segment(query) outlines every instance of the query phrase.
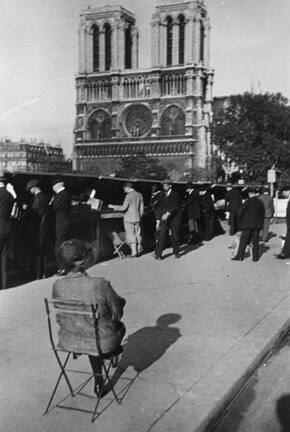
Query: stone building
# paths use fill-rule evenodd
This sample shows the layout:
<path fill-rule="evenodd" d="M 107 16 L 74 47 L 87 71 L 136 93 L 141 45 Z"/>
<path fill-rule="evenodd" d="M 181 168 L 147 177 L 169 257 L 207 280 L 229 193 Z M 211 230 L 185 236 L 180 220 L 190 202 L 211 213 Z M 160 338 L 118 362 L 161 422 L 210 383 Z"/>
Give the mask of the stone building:
<path fill-rule="evenodd" d="M 214 72 L 209 66 L 209 45 L 210 25 L 205 4 L 199 0 L 158 0 L 151 24 L 151 50 L 152 64 L 150 69 L 141 70 L 138 66 L 139 46 L 138 30 L 134 13 L 120 6 L 106 6 L 86 9 L 81 14 L 79 33 L 79 69 L 76 78 L 76 88 L 77 92 L 76 109 L 74 160 L 76 169 L 106 174 L 114 173 L 121 158 L 141 153 L 155 157 L 168 169 L 175 169 L 182 173 L 187 169 L 195 167 L 208 168 L 211 156 L 210 126 L 212 117 L 212 91 Z"/>
<path fill-rule="evenodd" d="M 65 160 L 62 148 L 58 146 L 53 146 L 43 143 L 28 143 L 24 141 L 14 142 L 7 139 L 0 141 L 0 172 L 8 171 L 11 172 L 19 171 L 30 172 L 66 172 L 71 171 L 71 162 Z"/>

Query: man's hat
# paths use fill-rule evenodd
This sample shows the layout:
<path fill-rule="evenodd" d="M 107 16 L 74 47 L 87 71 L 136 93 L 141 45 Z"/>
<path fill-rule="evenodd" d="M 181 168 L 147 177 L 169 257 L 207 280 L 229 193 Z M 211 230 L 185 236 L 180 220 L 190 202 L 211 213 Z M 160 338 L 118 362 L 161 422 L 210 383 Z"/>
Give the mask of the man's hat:
<path fill-rule="evenodd" d="M 33 179 L 29 181 L 26 185 L 26 191 L 29 192 L 31 188 L 39 185 L 39 180 L 35 179 Z"/>
<path fill-rule="evenodd" d="M 195 186 L 194 185 L 192 182 L 188 182 L 185 186 L 186 191 L 187 190 L 190 189 L 194 189 Z"/>
<path fill-rule="evenodd" d="M 166 179 L 162 181 L 161 184 L 164 185 L 165 184 L 172 185 L 172 180 L 170 179 Z"/>
<path fill-rule="evenodd" d="M 70 240 L 66 241 L 60 246 L 58 251 L 58 255 L 63 262 L 65 266 L 69 267 L 73 267 L 76 261 L 84 261 L 84 268 L 87 268 L 96 263 L 97 258 L 96 251 L 91 244 L 75 239 Z"/>
<path fill-rule="evenodd" d="M 56 177 L 52 180 L 52 181 L 51 185 L 54 186 L 55 184 L 62 183 L 64 182 L 62 178 L 58 176 Z"/>

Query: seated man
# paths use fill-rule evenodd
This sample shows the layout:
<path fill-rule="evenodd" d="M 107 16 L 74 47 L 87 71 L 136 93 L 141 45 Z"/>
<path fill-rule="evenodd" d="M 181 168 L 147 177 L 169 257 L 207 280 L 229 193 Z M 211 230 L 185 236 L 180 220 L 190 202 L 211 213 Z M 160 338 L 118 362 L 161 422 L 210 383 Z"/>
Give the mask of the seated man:
<path fill-rule="evenodd" d="M 115 292 L 108 281 L 103 278 L 90 277 L 84 270 L 85 260 L 87 253 L 87 249 L 84 243 L 78 240 L 73 239 L 63 243 L 59 249 L 59 254 L 65 265 L 68 272 L 67 276 L 54 282 L 52 292 L 52 298 L 55 299 L 77 301 L 89 304 L 97 304 L 100 317 L 98 323 L 100 342 L 102 353 L 110 353 L 115 351 L 119 346 L 125 334 L 125 325 L 120 321 L 126 301 Z M 96 343 L 94 326 L 91 319 L 81 316 L 78 322 L 74 323 L 70 321 L 69 317 L 59 316 L 58 321 L 60 325 L 59 337 L 59 341 L 58 345 L 69 350 L 73 347 L 73 352 L 96 351 Z M 94 392 L 98 395 L 103 393 L 104 380 L 102 376 L 102 364 L 99 357 L 90 355 L 89 358 L 95 378 Z M 83 336 L 79 338 L 80 328 L 82 332 Z"/>

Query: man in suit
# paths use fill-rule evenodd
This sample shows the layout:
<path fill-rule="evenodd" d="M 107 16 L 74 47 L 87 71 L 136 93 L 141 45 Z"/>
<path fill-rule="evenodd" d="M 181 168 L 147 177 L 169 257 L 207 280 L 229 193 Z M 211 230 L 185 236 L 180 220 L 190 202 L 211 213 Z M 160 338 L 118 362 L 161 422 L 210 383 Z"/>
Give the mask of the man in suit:
<path fill-rule="evenodd" d="M 164 247 L 169 230 L 171 231 L 171 236 L 173 251 L 176 258 L 180 258 L 179 251 L 179 233 L 181 221 L 181 201 L 180 197 L 177 193 L 172 190 L 172 184 L 171 180 L 165 180 L 162 182 L 164 191 L 160 202 L 160 218 L 157 222 L 159 233 L 156 246 L 154 255 L 155 259 L 161 260 Z"/>
<path fill-rule="evenodd" d="M 48 199 L 44 193 L 41 190 L 39 186 L 39 180 L 33 179 L 28 182 L 26 186 L 26 190 L 33 195 L 33 201 L 31 206 L 32 210 L 37 216 L 37 226 L 35 226 L 35 233 L 37 244 L 37 250 L 35 251 L 36 257 L 36 278 L 39 279 L 45 277 L 45 272 L 46 254 L 48 242 L 48 212 L 49 204 Z"/>
<path fill-rule="evenodd" d="M 186 186 L 187 195 L 183 205 L 187 213 L 188 219 L 189 237 L 188 244 L 200 241 L 201 238 L 199 234 L 198 223 L 201 215 L 200 211 L 200 197 L 198 192 L 194 187 L 193 183 L 189 182 Z"/>
<path fill-rule="evenodd" d="M 290 258 L 290 186 L 286 186 L 283 191 L 283 196 L 288 199 L 288 202 L 286 212 L 286 228 L 287 228 L 284 245 L 280 254 L 276 255 L 276 258 L 281 259 L 286 259 Z"/>
<path fill-rule="evenodd" d="M 235 188 L 234 190 L 231 184 L 227 184 L 226 189 L 227 191 L 225 197 L 225 210 L 229 212 L 229 220 L 230 230 L 229 232 L 230 236 L 234 236 L 237 232 L 239 230 L 238 225 L 238 217 L 240 208 L 242 204 L 242 199 L 240 193 Z"/>
<path fill-rule="evenodd" d="M 58 252 L 60 247 L 69 237 L 69 232 L 70 228 L 69 217 L 71 210 L 71 196 L 67 191 L 65 187 L 64 182 L 60 177 L 55 177 L 52 182 L 52 188 L 55 194 L 52 203 L 55 214 L 55 254 L 58 268 L 57 273 L 60 277 L 66 275 L 66 271 L 63 264 Z"/>
<path fill-rule="evenodd" d="M 0 177 L 0 246 L 1 268 L 1 289 L 6 289 L 7 285 L 7 268 L 6 270 L 7 263 L 7 259 L 9 243 L 12 228 L 11 219 L 11 214 L 14 202 L 14 198 L 12 194 L 6 189 L 7 181 L 6 177 Z"/>
<path fill-rule="evenodd" d="M 143 215 L 144 211 L 144 205 L 142 193 L 136 192 L 131 182 L 126 182 L 123 187 L 126 195 L 124 201 L 122 205 L 110 205 L 108 206 L 116 211 L 124 212 L 124 227 L 126 235 L 126 241 L 130 247 L 131 251 L 131 257 L 138 257 L 142 251 L 141 223 L 141 219 Z"/>
<path fill-rule="evenodd" d="M 264 186 L 266 187 L 261 188 L 260 192 L 258 196 L 258 199 L 260 199 L 264 206 L 265 210 L 265 214 L 264 225 L 261 233 L 263 242 L 266 242 L 268 237 L 269 231 L 270 222 L 274 215 L 274 204 L 273 199 L 270 195 L 270 190 L 268 186 Z"/>
<path fill-rule="evenodd" d="M 249 199 L 245 201 L 242 205 L 240 209 L 239 216 L 241 234 L 239 247 L 237 255 L 232 260 L 242 261 L 244 258 L 245 251 L 248 244 L 252 241 L 253 247 L 253 255 L 252 259 L 255 263 L 259 258 L 259 231 L 263 228 L 265 213 L 264 204 L 257 198 L 255 189 L 250 188 L 248 192 L 249 194 Z"/>

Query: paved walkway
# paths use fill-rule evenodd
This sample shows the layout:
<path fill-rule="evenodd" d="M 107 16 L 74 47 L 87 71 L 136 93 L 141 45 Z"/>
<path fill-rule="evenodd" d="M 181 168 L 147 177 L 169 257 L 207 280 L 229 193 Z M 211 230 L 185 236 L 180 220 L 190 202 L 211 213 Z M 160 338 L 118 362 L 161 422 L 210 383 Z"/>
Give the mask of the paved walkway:
<path fill-rule="evenodd" d="M 241 379 L 266 351 L 288 322 L 290 306 L 289 276 L 290 266 L 284 261 L 275 260 L 272 255 L 280 251 L 280 239 L 275 235 L 268 243 L 270 250 L 265 252 L 258 263 L 253 263 L 249 258 L 242 262 L 230 261 L 229 236 L 225 235 L 217 238 L 177 260 L 171 256 L 162 261 L 156 261 L 148 254 L 136 260 L 113 260 L 98 264 L 89 270 L 90 274 L 108 277 L 117 291 L 128 300 L 124 318 L 127 328 L 127 339 L 123 364 L 125 371 L 116 386 L 117 392 L 125 392 L 126 385 L 132 384 L 124 396 L 122 405 L 111 404 L 94 424 L 90 424 L 90 416 L 84 413 L 55 408 L 47 417 L 42 415 L 58 369 L 49 345 L 43 302 L 43 298 L 50 295 L 53 278 L 24 285 L 0 293 L 0 316 L 1 334 L 0 357 L 0 429 L 6 432 L 130 432 L 201 431 L 229 396 Z M 92 391 L 90 387 L 85 392 L 87 396 L 79 396 L 71 405 L 90 409 L 93 405 Z M 89 370 L 86 358 L 81 358 L 74 363 L 81 369 Z M 279 235 L 284 232 L 284 225 L 272 225 L 272 231 Z M 108 395 L 101 403 L 106 408 L 112 398 Z M 136 380 L 126 382 L 125 377 Z"/>

